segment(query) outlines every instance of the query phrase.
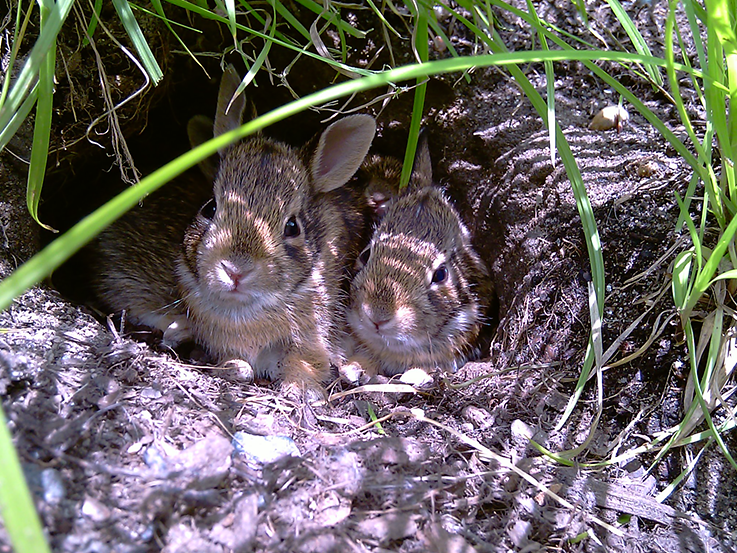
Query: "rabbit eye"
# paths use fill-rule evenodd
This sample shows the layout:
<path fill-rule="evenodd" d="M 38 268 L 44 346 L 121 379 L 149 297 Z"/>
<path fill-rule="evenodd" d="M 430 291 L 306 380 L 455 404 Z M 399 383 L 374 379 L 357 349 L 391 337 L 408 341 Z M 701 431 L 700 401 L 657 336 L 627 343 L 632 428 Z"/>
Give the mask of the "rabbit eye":
<path fill-rule="evenodd" d="M 370 247 L 365 249 L 364 249 L 362 253 L 359 255 L 358 260 L 361 266 L 365 266 L 368 262 L 370 257 L 371 251 Z"/>
<path fill-rule="evenodd" d="M 432 276 L 432 283 L 437 284 L 441 283 L 445 281 L 447 277 L 447 269 L 444 263 L 435 270 Z"/>
<path fill-rule="evenodd" d="M 205 219 L 212 220 L 214 217 L 216 212 L 217 206 L 215 199 L 216 198 L 212 198 L 206 202 L 201 208 L 200 213 Z"/>
<path fill-rule="evenodd" d="M 284 236 L 287 238 L 292 238 L 296 237 L 300 235 L 301 231 L 300 227 L 295 217 L 293 216 L 286 222 L 284 230 Z"/>

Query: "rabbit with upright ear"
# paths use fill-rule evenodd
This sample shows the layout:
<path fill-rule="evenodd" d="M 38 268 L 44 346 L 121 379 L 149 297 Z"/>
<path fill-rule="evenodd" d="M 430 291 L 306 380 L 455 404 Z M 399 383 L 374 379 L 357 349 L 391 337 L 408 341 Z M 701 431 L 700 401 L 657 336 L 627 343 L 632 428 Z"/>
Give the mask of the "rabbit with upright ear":
<path fill-rule="evenodd" d="M 329 378 L 331 364 L 340 366 L 345 360 L 340 346 L 345 326 L 343 304 L 349 271 L 371 228 L 361 193 L 342 188 L 360 166 L 374 138 L 375 120 L 368 115 L 354 115 L 335 122 L 301 151 L 258 134 L 222 150 L 210 196 L 185 220 L 175 252 L 168 284 L 175 283 L 176 292 L 163 295 L 161 283 L 152 284 L 143 270 L 133 277 L 160 295 L 158 306 L 149 305 L 149 314 L 175 304 L 177 315 L 185 314 L 186 335 L 192 337 L 222 364 L 239 368 L 242 374 L 282 377 L 289 390 L 304 390 L 313 396 Z M 241 80 L 230 66 L 222 78 L 213 134 L 218 135 L 240 126 L 246 102 L 241 95 L 231 101 Z M 146 270 L 153 270 L 157 256 L 168 259 L 164 270 L 169 271 L 169 252 L 139 252 L 138 258 L 146 258 Z M 171 323 L 137 316 L 140 322 L 168 331 Z M 103 279 L 111 297 L 120 280 Z M 130 311 L 131 305 L 114 304 L 116 308 Z M 152 249 L 151 240 L 146 239 L 144 247 Z M 120 258 L 111 271 L 120 270 Z M 190 136 L 201 134 L 192 126 Z M 146 217 L 160 217 L 154 211 Z M 170 217 L 187 216 L 180 212 Z"/>
<path fill-rule="evenodd" d="M 220 165 L 213 185 L 213 197 L 204 204 L 184 234 L 184 247 L 176 268 L 180 294 L 186 306 L 194 338 L 225 364 L 271 377 L 281 376 L 290 388 L 302 387 L 313 392 L 329 378 L 331 364 L 341 364 L 340 333 L 344 327 L 341 293 L 346 275 L 367 227 L 362 213 L 352 205 L 349 192 L 339 190 L 359 168 L 373 140 L 376 122 L 368 115 L 354 115 L 335 122 L 302 151 L 259 135 L 225 149 L 220 154 Z M 240 125 L 246 101 L 230 101 L 240 80 L 232 68 L 223 77 L 214 128 L 216 136 Z"/>
<path fill-rule="evenodd" d="M 471 245 L 471 236 L 455 209 L 439 188 L 433 186 L 430 157 L 426 136 L 423 132 L 419 142 L 410 185 L 393 200 L 374 233 L 370 244 L 359 257 L 358 265 L 360 269 L 352 281 L 350 289 L 350 304 L 347 316 L 355 344 L 350 362 L 340 370 L 345 375 L 399 374 L 414 368 L 432 371 L 437 368 L 453 371 L 464 364 L 474 347 L 482 326 L 492 289 L 487 269 Z"/>

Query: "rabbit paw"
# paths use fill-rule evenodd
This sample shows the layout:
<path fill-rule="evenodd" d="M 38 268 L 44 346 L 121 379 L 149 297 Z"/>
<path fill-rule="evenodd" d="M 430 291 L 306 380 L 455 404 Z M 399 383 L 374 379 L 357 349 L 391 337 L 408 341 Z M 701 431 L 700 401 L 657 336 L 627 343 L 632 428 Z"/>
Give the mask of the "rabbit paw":
<path fill-rule="evenodd" d="M 284 396 L 296 402 L 309 405 L 325 399 L 325 392 L 322 386 L 316 383 L 304 382 L 284 382 L 281 387 Z"/>
<path fill-rule="evenodd" d="M 239 381 L 250 384 L 254 381 L 255 373 L 251 364 L 242 359 L 235 358 L 225 361 L 221 366 L 226 369 L 229 369 L 230 376 Z"/>
<path fill-rule="evenodd" d="M 362 366 L 359 362 L 353 361 L 339 367 L 338 371 L 340 376 L 343 380 L 345 382 L 352 385 L 357 386 L 368 380 L 368 376 Z"/>
<path fill-rule="evenodd" d="M 192 339 L 193 337 L 189 324 L 185 316 L 174 320 L 163 330 L 162 346 L 173 349 L 183 343 Z"/>

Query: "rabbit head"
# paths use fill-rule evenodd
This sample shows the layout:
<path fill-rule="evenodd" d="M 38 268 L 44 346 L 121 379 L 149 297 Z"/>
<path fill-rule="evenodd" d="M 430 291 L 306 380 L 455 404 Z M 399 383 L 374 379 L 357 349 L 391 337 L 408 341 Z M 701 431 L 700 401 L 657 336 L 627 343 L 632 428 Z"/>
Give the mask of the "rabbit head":
<path fill-rule="evenodd" d="M 356 175 L 358 181 L 362 183 L 367 204 L 375 222 L 380 221 L 385 215 L 391 200 L 397 196 L 402 168 L 402 162 L 395 158 L 373 154 L 365 159 Z"/>
<path fill-rule="evenodd" d="M 472 248 L 470 234 L 455 209 L 439 188 L 432 185 L 431 163 L 426 137 L 423 133 L 419 144 L 410 185 L 390 204 L 369 245 L 358 258 L 359 271 L 351 283 L 348 319 L 351 329 L 363 352 L 373 359 L 374 369 L 389 374 L 397 374 L 412 368 L 454 370 L 464 363 L 480 330 L 491 287 L 486 267 Z"/>

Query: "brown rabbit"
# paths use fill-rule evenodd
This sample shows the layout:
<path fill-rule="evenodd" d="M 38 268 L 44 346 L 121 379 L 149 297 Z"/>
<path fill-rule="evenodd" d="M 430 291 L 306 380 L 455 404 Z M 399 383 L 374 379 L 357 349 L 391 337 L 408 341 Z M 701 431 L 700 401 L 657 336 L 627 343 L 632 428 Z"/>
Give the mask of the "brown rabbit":
<path fill-rule="evenodd" d="M 189 199 L 180 198 L 184 206 L 179 212 L 161 214 L 149 209 L 137 216 L 145 220 L 146 237 L 138 234 L 135 221 L 114 227 L 100 242 L 110 266 L 100 280 L 102 295 L 114 310 L 127 310 L 129 319 L 161 329 L 172 344 L 189 335 L 223 364 L 240 368 L 241 373 L 283 377 L 290 389 L 301 388 L 315 393 L 329 377 L 331 364 L 339 366 L 345 361 L 339 346 L 342 342 L 344 309 L 341 300 L 346 293 L 348 272 L 370 228 L 361 192 L 342 188 L 362 163 L 373 139 L 376 124 L 370 116 L 356 115 L 333 122 L 311 145 L 299 150 L 259 135 L 224 149 L 208 200 L 192 213 Z M 240 95 L 225 112 L 240 81 L 234 69 L 228 68 L 221 83 L 214 133 L 218 135 L 240 126 L 246 100 Z M 151 291 L 138 300 L 132 290 L 137 286 Z M 167 245 L 159 249 L 154 244 L 161 233 L 167 237 Z M 155 229 L 159 221 L 173 228 Z M 119 250 L 134 253 L 125 260 Z"/>
<path fill-rule="evenodd" d="M 410 185 L 392 202 L 374 234 L 370 244 L 358 258 L 359 271 L 351 283 L 348 319 L 355 343 L 351 362 L 340 370 L 345 375 L 400 374 L 413 367 L 431 371 L 437 368 L 454 371 L 463 365 L 474 349 L 492 291 L 491 282 L 486 267 L 472 248 L 470 234 L 452 205 L 439 188 L 433 186 L 430 155 L 424 132 L 419 142 Z"/>

